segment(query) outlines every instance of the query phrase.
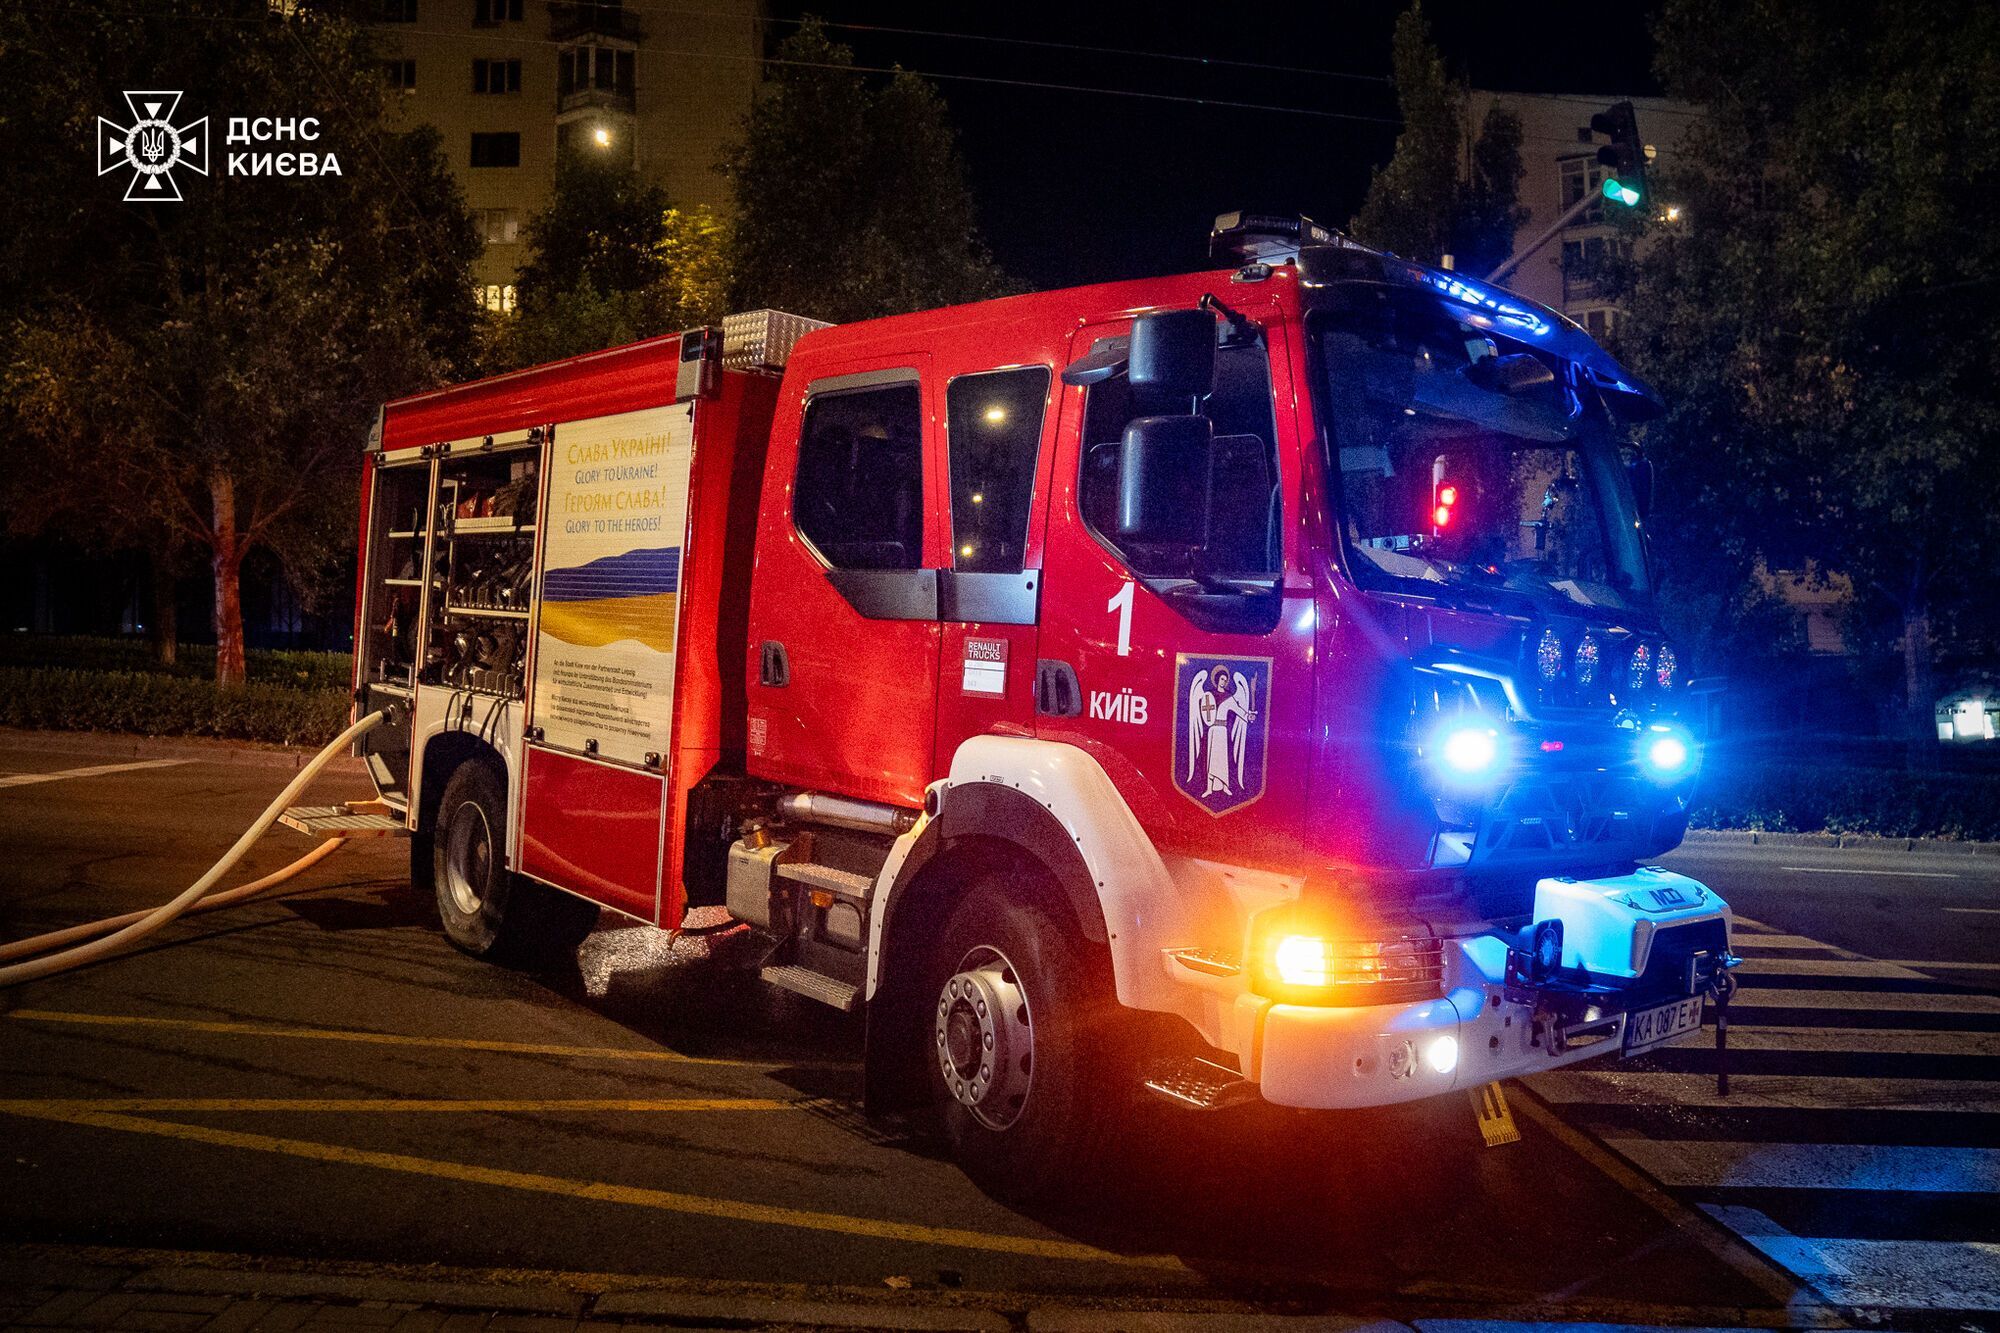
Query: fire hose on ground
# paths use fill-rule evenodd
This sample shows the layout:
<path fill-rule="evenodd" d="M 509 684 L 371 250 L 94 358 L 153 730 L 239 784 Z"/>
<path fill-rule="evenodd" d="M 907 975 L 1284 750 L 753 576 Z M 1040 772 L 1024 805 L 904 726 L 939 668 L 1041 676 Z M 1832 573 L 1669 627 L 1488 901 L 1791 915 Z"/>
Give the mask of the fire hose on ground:
<path fill-rule="evenodd" d="M 184 914 L 210 910 L 242 902 L 292 878 L 329 856 L 345 841 L 334 837 L 282 869 L 250 883 L 219 893 L 212 892 L 220 881 L 276 821 L 280 815 L 345 747 L 383 722 L 387 713 L 378 710 L 357 720 L 312 759 L 204 875 L 171 901 L 151 910 L 129 913 L 52 932 L 0 946 L 0 962 L 20 958 L 31 960 L 0 967 L 0 987 L 14 985 L 75 968 L 112 955 L 149 936 Z M 75 947 L 62 948 L 78 940 L 91 940 Z"/>

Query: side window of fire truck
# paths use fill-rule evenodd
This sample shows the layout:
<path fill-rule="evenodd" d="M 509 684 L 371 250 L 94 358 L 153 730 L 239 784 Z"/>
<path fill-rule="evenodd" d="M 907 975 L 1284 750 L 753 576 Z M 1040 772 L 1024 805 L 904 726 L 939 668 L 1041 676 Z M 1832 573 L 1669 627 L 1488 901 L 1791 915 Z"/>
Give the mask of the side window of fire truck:
<path fill-rule="evenodd" d="M 1117 535 L 1119 456 L 1125 426 L 1135 417 L 1186 412 L 1186 401 L 1153 401 L 1133 390 L 1122 374 L 1091 387 L 1086 403 L 1080 499 L 1085 521 L 1099 539 L 1121 555 L 1135 574 L 1151 578 L 1186 578 L 1199 574 L 1243 579 L 1276 578 L 1282 567 L 1282 516 L 1271 381 L 1266 347 L 1259 342 L 1217 348 L 1215 388 L 1203 407 L 1213 426 L 1207 542 L 1197 550 L 1186 544 L 1125 540 Z"/>
<path fill-rule="evenodd" d="M 1052 372 L 1043 366 L 958 376 L 947 387 L 947 435 L 952 504 L 954 566 L 959 570 L 1008 573 L 1021 571 L 1032 493 Z"/>
<path fill-rule="evenodd" d="M 914 569 L 921 565 L 923 524 L 921 417 L 919 386 L 913 377 L 891 384 L 824 392 L 809 399 L 804 417 L 794 498 L 794 520 L 799 531 L 829 564 L 837 568 Z"/>

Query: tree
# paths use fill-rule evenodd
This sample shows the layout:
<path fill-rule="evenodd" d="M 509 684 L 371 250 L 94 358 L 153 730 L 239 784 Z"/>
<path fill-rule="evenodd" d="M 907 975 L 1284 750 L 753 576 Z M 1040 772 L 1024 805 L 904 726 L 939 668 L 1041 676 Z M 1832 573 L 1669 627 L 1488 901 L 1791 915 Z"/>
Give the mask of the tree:
<path fill-rule="evenodd" d="M 1398 18 L 1392 41 L 1392 69 L 1403 127 L 1390 162 L 1373 173 L 1368 194 L 1348 229 L 1360 241 L 1433 265 L 1449 253 L 1460 270 L 1486 273 L 1510 255 L 1515 231 L 1527 214 L 1517 204 L 1523 130 L 1518 116 L 1497 106 L 1489 109 L 1468 149 L 1465 128 L 1466 89 L 1448 76 L 1418 2 Z"/>
<path fill-rule="evenodd" d="M 731 235 L 728 223 L 706 207 L 671 208 L 662 189 L 639 176 L 629 164 L 580 157 L 562 162 L 549 204 L 527 227 L 530 257 L 517 279 L 518 310 L 490 321 L 483 363 L 489 371 L 513 369 L 721 320 L 731 276 Z"/>
<path fill-rule="evenodd" d="M 1941 650 L 1992 629 L 1991 572 L 2000 566 L 2000 514 L 1991 497 L 2000 469 L 2000 355 L 1981 304 L 2000 275 L 2000 234 L 1990 215 L 2000 178 L 2000 11 L 1973 0 L 1862 4 L 1831 25 L 1806 0 L 1670 0 L 1657 24 L 1658 69 L 1670 95 L 1702 104 L 1705 114 L 1665 165 L 1661 190 L 1681 211 L 1632 270 L 1625 349 L 1667 398 L 1668 416 L 1647 429 L 1647 449 L 1662 465 L 1661 505 L 1652 525 L 1664 567 L 1704 570 L 1715 584 L 1755 566 L 1839 570 L 1854 580 L 1861 620 L 1882 619 L 1900 647 L 1903 700 L 1915 757 L 1926 762 L 1934 746 L 1932 672 Z"/>
<path fill-rule="evenodd" d="M 517 289 L 524 303 L 549 294 L 569 292 L 586 285 L 602 292 L 630 292 L 645 288 L 660 276 L 661 264 L 658 248 L 665 235 L 666 194 L 658 185 L 642 178 L 629 163 L 601 154 L 564 153 L 560 158 L 549 204 L 529 222 L 526 233 L 530 257 L 518 274 Z"/>
<path fill-rule="evenodd" d="M 218 681 L 241 682 L 245 667 L 240 591 L 241 562 L 254 548 L 272 551 L 304 594 L 350 538 L 363 438 L 379 402 L 468 365 L 476 317 L 466 293 L 477 237 L 433 131 L 396 134 L 384 125 L 380 71 L 360 27 L 305 5 L 280 18 L 264 6 L 193 0 L 174 13 L 122 3 L 0 16 L 0 156 L 10 163 L 14 224 L 0 240 L 0 324 L 5 326 L 5 409 L 22 447 L 5 475 L 14 511 L 37 523 L 73 519 L 72 530 L 160 549 L 183 543 L 206 553 L 214 584 Z M 91 153 L 49 149 L 92 141 L 98 114 L 124 114 L 118 88 L 228 89 L 212 107 L 210 175 L 181 177 L 185 203 L 126 204 L 112 178 L 95 179 Z M 318 116 L 319 141 L 255 146 L 334 153 L 341 173 L 301 177 L 235 175 L 226 169 L 226 115 Z"/>
<path fill-rule="evenodd" d="M 943 101 L 930 84 L 900 70 L 878 87 L 853 68 L 853 51 L 830 40 L 820 22 L 808 18 L 779 48 L 764 92 L 723 164 L 736 200 L 736 277 L 733 303 L 737 308 L 776 307 L 835 321 L 849 321 L 1001 295 L 1006 285 L 979 236 L 971 194 Z"/>

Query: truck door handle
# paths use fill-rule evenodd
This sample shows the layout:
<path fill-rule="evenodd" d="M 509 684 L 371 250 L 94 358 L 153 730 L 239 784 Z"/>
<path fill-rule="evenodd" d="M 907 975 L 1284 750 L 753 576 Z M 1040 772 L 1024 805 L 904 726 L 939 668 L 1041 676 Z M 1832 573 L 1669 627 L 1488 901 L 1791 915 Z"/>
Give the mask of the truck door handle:
<path fill-rule="evenodd" d="M 1073 667 L 1067 662 L 1055 659 L 1040 659 L 1037 663 L 1035 682 L 1035 697 L 1037 712 L 1045 716 L 1068 717 L 1080 715 L 1082 711 L 1082 697 L 1079 680 Z"/>
<path fill-rule="evenodd" d="M 789 685 L 789 662 L 785 647 L 781 642 L 766 640 L 760 644 L 760 685 L 775 687 L 783 687 Z"/>

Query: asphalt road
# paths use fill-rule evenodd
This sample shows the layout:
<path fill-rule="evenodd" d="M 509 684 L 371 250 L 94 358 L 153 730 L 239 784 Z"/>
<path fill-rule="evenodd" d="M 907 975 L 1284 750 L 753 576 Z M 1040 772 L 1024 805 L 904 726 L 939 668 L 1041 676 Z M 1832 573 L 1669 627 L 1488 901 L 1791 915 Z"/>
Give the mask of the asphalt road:
<path fill-rule="evenodd" d="M 1845 955 L 1983 965 L 1945 974 L 1898 963 L 1863 987 L 1916 975 L 1891 997 L 1943 993 L 1944 1027 L 1889 1044 L 1939 1048 L 1959 1091 L 1976 1090 L 1949 1130 L 1907 1124 L 1955 1175 L 1942 1222 L 1916 1215 L 1971 1273 L 1923 1290 L 1824 1281 L 1825 1248 L 1802 1257 L 1757 1228 L 1815 1214 L 1704 1183 L 1702 1164 L 1647 1151 L 1643 1142 L 1742 1143 L 1740 1125 L 1649 1116 L 1617 1080 L 1674 1078 L 1673 1095 L 1700 1103 L 1706 1048 L 1694 1047 L 1571 1081 L 1515 1101 L 1522 1143 L 1461 1151 L 1473 1128 L 1465 1102 L 1330 1122 L 1257 1107 L 1212 1116 L 1160 1108 L 1136 1134 L 1124 1182 L 1030 1214 L 1003 1206 L 974 1189 L 916 1126 L 870 1124 L 858 1114 L 858 1024 L 757 982 L 734 958 L 607 917 L 570 970 L 536 976 L 475 962 L 453 951 L 406 880 L 402 842 L 355 843 L 309 873 L 287 897 L 177 923 L 135 954 L 0 993 L 0 1241 L 148 1247 L 320 1260 L 670 1277 L 723 1291 L 806 1288 L 1123 1304 L 1199 1301 L 1388 1314 L 1532 1315 L 1643 1323 L 1767 1323 L 1829 1303 L 1916 1310 L 1965 1308 L 1999 1253 L 1991 1207 L 1995 1083 L 2000 858 L 1881 858 L 1797 849 L 1691 849 L 1673 863 L 1722 889 L 1774 944 L 1754 960 L 1850 962 Z M 155 903 L 195 878 L 289 777 L 285 770 L 239 759 L 0 734 L 0 940 Z M 1775 1094 L 1754 1090 L 1761 1043 L 1829 1045 L 1819 1037 L 1761 1037 L 1739 1026 L 1743 1084 L 1764 1108 Z M 237 876 L 261 874 L 307 850 L 304 839 L 274 832 Z M 366 782 L 350 773 L 323 781 L 313 800 L 365 796 Z M 1878 1147 L 1902 1147 L 1894 1124 L 1875 1124 Z"/>

